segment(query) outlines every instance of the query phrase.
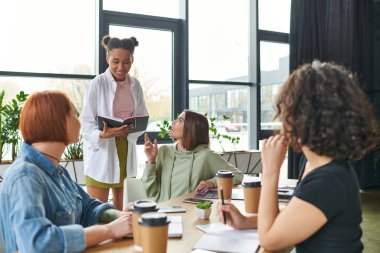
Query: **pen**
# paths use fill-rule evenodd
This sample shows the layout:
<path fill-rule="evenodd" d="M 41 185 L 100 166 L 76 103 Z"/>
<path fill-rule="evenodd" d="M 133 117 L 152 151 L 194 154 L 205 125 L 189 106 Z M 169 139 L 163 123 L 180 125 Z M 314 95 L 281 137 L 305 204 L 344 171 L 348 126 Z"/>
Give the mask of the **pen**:
<path fill-rule="evenodd" d="M 223 189 L 221 186 L 220 191 L 221 198 L 222 204 L 223 206 L 224 204 L 224 200 Z M 224 210 L 223 212 L 223 217 L 224 223 L 226 226 L 226 214 Z"/>

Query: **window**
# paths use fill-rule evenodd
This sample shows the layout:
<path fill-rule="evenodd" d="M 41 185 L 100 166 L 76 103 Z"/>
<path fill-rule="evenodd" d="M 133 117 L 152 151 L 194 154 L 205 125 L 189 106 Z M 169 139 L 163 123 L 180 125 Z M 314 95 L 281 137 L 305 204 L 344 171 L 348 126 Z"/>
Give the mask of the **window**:
<path fill-rule="evenodd" d="M 223 146 L 226 151 L 236 150 L 247 150 L 249 146 L 248 139 L 248 101 L 249 87 L 242 85 L 232 85 L 198 84 L 190 84 L 189 90 L 190 102 L 189 108 L 200 113 L 205 114 L 209 117 L 214 117 L 217 119 L 215 123 L 219 133 L 222 134 L 227 134 L 233 137 L 240 137 L 240 143 L 234 147 L 233 145 L 223 140 Z M 223 151 L 217 140 L 214 137 L 211 141 L 211 148 L 218 151 Z M 223 120 L 223 115 L 228 116 L 229 120 Z"/>
<path fill-rule="evenodd" d="M 291 0 L 259 0 L 259 8 L 258 12 L 259 16 L 259 30 L 265 30 L 285 33 L 289 33 L 290 27 L 290 12 Z"/>
<path fill-rule="evenodd" d="M 106 10 L 122 12 L 129 13 L 141 14 L 155 16 L 174 18 L 179 18 L 179 2 L 181 1 L 175 0 L 126 0 L 103 0 L 103 9 Z"/>
<path fill-rule="evenodd" d="M 39 73 L 82 74 L 88 75 L 92 75 L 96 74 L 97 57 L 96 52 L 96 1 L 90 0 L 77 1 L 73 0 L 61 1 L 37 0 L 33 1 L 23 0 L 14 0 L 10 1 L 2 1 L 0 8 L 0 29 L 2 36 L 0 43 L 0 53 L 1 57 L 0 66 L 0 71 L 32 72 Z"/>
<path fill-rule="evenodd" d="M 289 42 L 290 14 L 291 0 L 258 0 L 259 7 L 258 11 L 259 21 L 258 41 L 259 69 L 260 95 L 260 130 L 260 139 L 265 138 L 272 134 L 272 130 L 281 128 L 281 124 L 278 119 L 273 123 L 273 118 L 275 114 L 275 99 L 278 92 L 279 88 L 287 78 L 289 74 Z"/>
<path fill-rule="evenodd" d="M 148 127 L 147 131 L 160 131 L 156 124 L 164 120 L 171 120 L 172 110 L 172 80 L 173 54 L 172 43 L 173 39 L 172 32 L 168 31 L 122 26 L 110 25 L 109 30 L 111 36 L 122 38 L 128 38 L 132 36 L 136 37 L 139 42 L 139 46 L 135 48 L 134 58 L 134 62 L 129 73 L 140 81 L 144 92 L 144 99 L 150 115 L 149 119 L 150 123 Z"/>
<path fill-rule="evenodd" d="M 289 73 L 289 45 L 287 44 L 268 42 L 260 42 L 260 66 L 261 74 L 260 72 L 261 80 L 261 129 L 265 130 L 270 129 L 277 129 L 280 125 L 272 120 L 275 113 L 274 107 L 275 105 L 275 98 L 279 88 L 282 84 L 287 78 Z"/>
<path fill-rule="evenodd" d="M 223 148 L 214 137 L 211 141 L 211 148 L 220 152 L 224 147 L 225 151 L 247 149 L 251 146 L 249 142 L 249 126 L 248 122 L 249 112 L 249 98 L 252 85 L 249 72 L 251 67 L 249 63 L 250 45 L 250 20 L 251 1 L 247 0 L 234 1 L 230 0 L 210 0 L 206 1 L 189 1 L 189 103 L 189 108 L 200 113 L 206 114 L 210 117 L 216 118 L 215 124 L 220 134 L 227 134 L 233 137 L 240 137 L 240 143 L 235 147 L 223 140 Z M 223 115 L 227 116 L 229 120 L 223 120 Z M 210 11 L 217 6 L 218 11 Z"/>
<path fill-rule="evenodd" d="M 207 80 L 248 82 L 248 65 L 249 21 L 249 0 L 208 0 L 206 1 L 189 1 L 189 79 L 194 80 Z M 215 9 L 217 5 L 218 11 L 210 11 Z"/>
<path fill-rule="evenodd" d="M 21 91 L 23 91 L 28 94 L 32 94 L 33 92 L 47 90 L 59 90 L 64 91 L 68 95 L 79 112 L 80 112 L 82 107 L 83 101 L 83 97 L 85 90 L 86 86 L 89 82 L 89 80 L 79 79 L 71 79 L 49 78 L 27 77 L 12 77 L 0 76 L 0 91 L 3 90 L 5 91 L 5 96 L 3 101 L 3 105 L 9 102 L 13 98 Z"/>

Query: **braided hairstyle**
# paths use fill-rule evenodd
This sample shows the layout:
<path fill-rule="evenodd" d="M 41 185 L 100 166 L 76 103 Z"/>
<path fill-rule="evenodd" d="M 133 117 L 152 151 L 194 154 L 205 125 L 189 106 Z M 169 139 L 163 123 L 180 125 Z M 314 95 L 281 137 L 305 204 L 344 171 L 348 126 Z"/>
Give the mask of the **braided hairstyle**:
<path fill-rule="evenodd" d="M 129 51 L 133 56 L 135 47 L 139 45 L 139 44 L 136 38 L 135 37 L 120 39 L 115 37 L 111 37 L 107 35 L 103 37 L 102 41 L 102 45 L 105 49 L 107 53 L 108 54 L 111 50 L 115 49 L 122 48 L 128 51 Z"/>

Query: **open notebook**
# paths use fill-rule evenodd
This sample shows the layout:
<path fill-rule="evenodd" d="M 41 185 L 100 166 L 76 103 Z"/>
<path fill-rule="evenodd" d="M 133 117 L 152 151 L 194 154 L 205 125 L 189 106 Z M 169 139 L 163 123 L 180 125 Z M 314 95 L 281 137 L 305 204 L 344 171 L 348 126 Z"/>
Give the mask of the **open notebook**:
<path fill-rule="evenodd" d="M 236 230 L 229 226 L 221 223 L 213 223 L 212 224 L 208 224 L 200 225 L 196 227 L 206 232 L 193 247 L 194 251 L 196 249 L 215 252 L 238 253 L 255 253 L 259 246 L 259 242 L 257 230 L 253 229 L 241 230 Z M 208 228 L 202 226 L 206 226 Z"/>

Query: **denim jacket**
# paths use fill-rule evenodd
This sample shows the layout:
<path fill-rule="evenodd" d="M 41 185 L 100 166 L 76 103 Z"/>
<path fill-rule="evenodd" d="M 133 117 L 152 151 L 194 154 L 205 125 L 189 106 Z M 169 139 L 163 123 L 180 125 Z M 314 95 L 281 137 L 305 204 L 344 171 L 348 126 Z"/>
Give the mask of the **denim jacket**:
<path fill-rule="evenodd" d="M 72 181 L 67 171 L 60 165 L 54 166 L 45 156 L 28 144 L 23 143 L 20 151 L 20 155 L 8 169 L 0 189 L 0 222 L 2 235 L 6 248 L 6 252 L 81 252 L 86 248 L 84 227 L 99 223 L 100 214 L 106 209 L 115 208 L 111 205 L 105 204 L 92 198 L 78 185 Z"/>

